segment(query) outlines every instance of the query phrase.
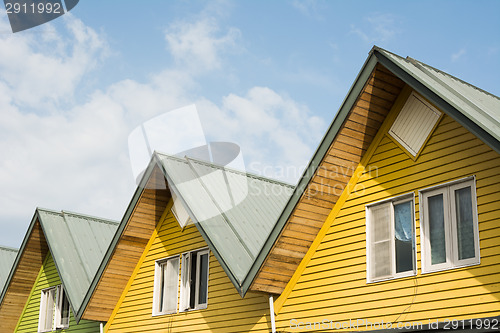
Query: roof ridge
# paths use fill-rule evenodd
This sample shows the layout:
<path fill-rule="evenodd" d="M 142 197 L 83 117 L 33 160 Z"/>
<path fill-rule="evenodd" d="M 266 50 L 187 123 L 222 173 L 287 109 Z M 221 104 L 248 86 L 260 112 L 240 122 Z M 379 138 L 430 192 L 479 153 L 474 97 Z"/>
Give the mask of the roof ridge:
<path fill-rule="evenodd" d="M 251 172 L 238 170 L 231 167 L 229 167 L 216 163 L 188 156 L 184 156 L 184 158 L 155 151 L 156 154 L 169 158 L 171 158 L 182 162 L 186 162 L 186 160 L 190 160 L 205 165 L 214 167 L 235 173 L 247 176 L 249 178 L 251 178 L 287 187 L 295 188 L 295 185 L 286 182 L 256 174 Z"/>
<path fill-rule="evenodd" d="M 431 69 L 437 72 L 450 77 L 458 81 L 463 84 L 481 92 L 485 94 L 500 100 L 500 97 L 493 94 L 472 84 L 457 77 L 444 71 L 427 64 L 423 62 L 413 58 L 407 55 L 406 60 L 408 61 L 422 65 Z"/>
<path fill-rule="evenodd" d="M 61 216 L 68 215 L 74 216 L 82 219 L 89 220 L 96 222 L 110 224 L 117 225 L 121 222 L 115 220 L 104 218 L 99 217 L 81 213 L 73 212 L 65 210 L 57 211 L 55 210 L 38 207 L 37 206 L 37 210 L 42 211 L 49 214 L 57 215 Z"/>

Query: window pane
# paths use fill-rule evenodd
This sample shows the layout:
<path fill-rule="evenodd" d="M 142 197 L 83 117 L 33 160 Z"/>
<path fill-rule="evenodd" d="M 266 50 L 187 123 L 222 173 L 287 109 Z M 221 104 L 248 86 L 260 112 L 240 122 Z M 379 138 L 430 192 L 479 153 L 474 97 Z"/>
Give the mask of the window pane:
<path fill-rule="evenodd" d="M 189 308 L 194 309 L 196 304 L 195 305 L 196 295 L 196 275 L 197 269 L 196 271 L 197 263 L 197 257 L 196 253 L 192 252 L 194 253 L 191 256 L 191 267 L 189 279 L 190 286 L 189 303 Z"/>
<path fill-rule="evenodd" d="M 198 300 L 198 304 L 206 304 L 207 302 L 208 276 L 208 253 L 206 253 L 200 256 L 200 274 L 199 287 Z"/>
<path fill-rule="evenodd" d="M 371 236 L 370 239 L 370 250 L 371 254 L 370 263 L 370 271 L 371 278 L 376 278 L 386 276 L 392 274 L 392 258 L 393 258 L 391 250 L 391 204 L 382 204 L 370 208 L 370 213 L 371 219 L 369 224 Z"/>
<path fill-rule="evenodd" d="M 437 264 L 446 262 L 446 253 L 445 238 L 444 219 L 443 194 L 439 194 L 434 196 L 428 197 L 429 225 L 431 253 L 431 264 Z"/>
<path fill-rule="evenodd" d="M 61 313 L 61 324 L 63 327 L 67 327 L 69 326 L 70 312 L 69 307 L 69 303 L 68 298 L 67 298 L 65 293 L 63 292 L 62 306 Z"/>
<path fill-rule="evenodd" d="M 391 268 L 390 261 L 387 257 L 388 252 L 390 254 L 391 245 L 389 241 L 381 242 L 374 244 L 373 249 L 373 258 L 372 263 L 375 263 L 371 268 L 373 278 L 391 275 Z"/>
<path fill-rule="evenodd" d="M 413 209 L 412 211 L 413 201 L 409 201 L 401 204 L 394 205 L 395 240 L 396 260 L 396 273 L 414 270 L 413 250 L 414 246 L 413 227 Z"/>
<path fill-rule="evenodd" d="M 190 283 L 190 260 L 191 256 L 190 253 L 187 253 L 182 256 L 182 261 L 181 284 L 181 290 L 180 311 L 184 311 L 189 309 Z"/>
<path fill-rule="evenodd" d="M 177 300 L 178 280 L 179 258 L 175 258 L 169 260 L 163 264 L 164 284 L 164 292 L 163 299 L 162 312 L 167 312 L 175 311 L 177 307 Z"/>
<path fill-rule="evenodd" d="M 45 314 L 44 323 L 45 323 L 44 327 L 47 331 L 51 329 L 53 324 L 54 314 L 55 298 L 56 294 L 55 292 L 56 290 L 57 289 L 53 288 L 46 291 L 47 299 L 45 307 Z"/>
<path fill-rule="evenodd" d="M 458 250 L 458 259 L 461 260 L 475 257 L 474 235 L 473 224 L 472 199 L 471 196 L 471 187 L 464 187 L 466 188 L 459 189 L 455 191 L 455 202 L 456 206 L 457 228 Z"/>
<path fill-rule="evenodd" d="M 388 240 L 390 237 L 390 219 L 391 221 L 390 213 L 390 209 L 391 209 L 389 204 L 385 204 L 383 205 L 379 205 L 371 208 L 372 222 L 372 241 L 376 242 Z"/>

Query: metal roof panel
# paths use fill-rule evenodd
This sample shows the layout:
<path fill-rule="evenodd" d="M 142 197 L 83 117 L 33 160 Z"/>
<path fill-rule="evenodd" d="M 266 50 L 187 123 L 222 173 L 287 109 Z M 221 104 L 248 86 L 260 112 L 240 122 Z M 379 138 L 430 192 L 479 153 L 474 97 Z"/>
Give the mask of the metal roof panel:
<path fill-rule="evenodd" d="M 4 287 L 5 283 L 8 277 L 18 252 L 18 251 L 19 250 L 8 247 L 2 247 L 4 246 L 0 247 L 0 292 Z"/>
<path fill-rule="evenodd" d="M 105 252 L 118 226 L 118 222 L 98 218 L 84 215 L 66 212 L 57 212 L 38 208 L 37 211 L 41 225 L 62 282 L 67 293 L 70 303 L 75 311 L 79 308 L 103 258 Z"/>
<path fill-rule="evenodd" d="M 190 158 L 180 158 L 156 153 L 163 166 L 170 187 L 183 202 L 191 218 L 209 239 L 208 243 L 213 245 L 213 249 L 221 258 L 225 267 L 229 270 L 228 274 L 236 278 L 239 289 L 276 222 L 283 208 L 290 197 L 293 190 L 293 186 L 210 163 Z"/>

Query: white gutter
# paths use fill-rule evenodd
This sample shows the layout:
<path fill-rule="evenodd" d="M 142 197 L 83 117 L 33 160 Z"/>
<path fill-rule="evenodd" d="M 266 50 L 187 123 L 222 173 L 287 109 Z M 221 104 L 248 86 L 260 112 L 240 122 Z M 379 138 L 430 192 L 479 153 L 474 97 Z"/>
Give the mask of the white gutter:
<path fill-rule="evenodd" d="M 270 293 L 269 297 L 270 315 L 272 330 L 271 332 L 274 333 L 276 333 L 275 314 L 274 311 L 274 304 L 273 297 Z"/>

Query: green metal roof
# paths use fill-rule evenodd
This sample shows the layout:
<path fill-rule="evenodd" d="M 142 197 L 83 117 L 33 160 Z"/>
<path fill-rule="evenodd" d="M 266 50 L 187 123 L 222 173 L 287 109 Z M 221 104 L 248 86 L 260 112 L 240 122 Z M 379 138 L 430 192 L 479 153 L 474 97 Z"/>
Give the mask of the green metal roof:
<path fill-rule="evenodd" d="M 242 288 L 243 283 L 273 228 L 277 220 L 293 191 L 294 186 L 273 180 L 187 157 L 182 158 L 155 153 L 156 159 L 161 166 L 166 177 L 170 188 L 182 202 L 187 211 L 214 254 L 241 295 L 246 293 L 247 288 Z"/>
<path fill-rule="evenodd" d="M 5 283 L 8 277 L 18 252 L 18 250 L 13 248 L 8 247 L 0 246 L 0 292 L 4 287 Z"/>
<path fill-rule="evenodd" d="M 60 277 L 74 312 L 79 309 L 115 232 L 118 226 L 118 222 L 64 211 L 60 212 L 37 208 L 37 214 L 49 248 L 52 255 Z"/>
<path fill-rule="evenodd" d="M 500 154 L 500 102 L 499 98 L 472 85 L 423 63 L 410 58 L 405 59 L 376 46 L 374 46 L 353 83 L 348 93 L 300 179 L 290 199 L 284 208 L 268 238 L 253 264 L 243 285 L 244 289 L 250 286 L 291 215 L 295 207 L 299 202 L 303 192 L 307 187 L 337 134 L 341 128 L 344 122 L 375 67 L 379 63 L 388 69 L 394 74 L 449 115 Z"/>
<path fill-rule="evenodd" d="M 492 148 L 500 153 L 500 98 L 444 72 L 409 57 L 404 58 L 380 48 L 374 47 L 372 52 L 382 64 L 424 96 L 481 139 Z"/>

